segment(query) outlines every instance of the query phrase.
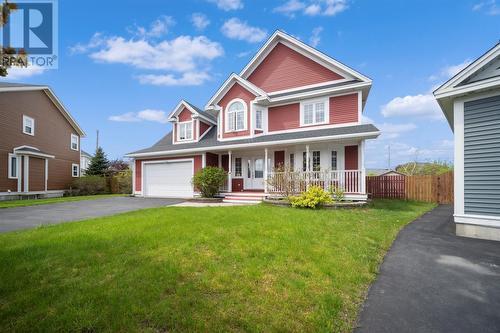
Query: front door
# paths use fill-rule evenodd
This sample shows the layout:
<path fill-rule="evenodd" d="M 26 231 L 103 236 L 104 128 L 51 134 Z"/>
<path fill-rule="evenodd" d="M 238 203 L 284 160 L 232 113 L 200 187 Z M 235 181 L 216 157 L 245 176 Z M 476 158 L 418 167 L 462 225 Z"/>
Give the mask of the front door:
<path fill-rule="evenodd" d="M 245 181 L 244 188 L 247 189 L 253 189 L 264 190 L 264 159 L 259 157 L 255 158 L 251 158 L 247 159 L 247 168 L 245 177 Z"/>

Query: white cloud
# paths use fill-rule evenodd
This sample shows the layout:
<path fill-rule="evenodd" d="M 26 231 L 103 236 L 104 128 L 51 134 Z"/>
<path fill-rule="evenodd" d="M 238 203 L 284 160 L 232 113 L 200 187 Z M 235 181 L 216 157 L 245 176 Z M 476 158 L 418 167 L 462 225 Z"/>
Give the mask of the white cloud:
<path fill-rule="evenodd" d="M 226 11 L 236 10 L 241 9 L 244 7 L 243 2 L 242 0 L 207 0 L 208 2 L 215 3 L 219 9 Z"/>
<path fill-rule="evenodd" d="M 203 84 L 205 81 L 209 80 L 210 76 L 207 72 L 187 72 L 177 77 L 171 74 L 158 75 L 152 74 L 139 75 L 138 77 L 140 84 L 149 84 L 161 86 L 194 86 Z"/>
<path fill-rule="evenodd" d="M 121 122 L 133 122 L 148 121 L 161 123 L 163 124 L 168 122 L 168 116 L 165 111 L 161 110 L 150 109 L 146 109 L 138 112 L 130 112 L 119 115 L 111 116 L 108 119 L 112 121 Z"/>
<path fill-rule="evenodd" d="M 314 47 L 317 47 L 319 44 L 321 40 L 321 39 L 320 35 L 323 30 L 323 27 L 317 27 L 313 29 L 312 34 L 309 40 L 310 45 Z"/>
<path fill-rule="evenodd" d="M 447 80 L 454 76 L 471 63 L 471 59 L 466 59 L 461 63 L 454 65 L 449 65 L 442 68 L 441 69 L 438 73 L 431 75 L 429 78 L 430 81 L 443 80 Z"/>
<path fill-rule="evenodd" d="M 176 23 L 174 19 L 170 16 L 162 16 L 151 23 L 149 29 L 142 26 L 137 26 L 137 25 L 133 28 L 129 29 L 129 33 L 130 32 L 140 38 L 153 38 L 160 37 L 168 33 L 169 29 Z"/>
<path fill-rule="evenodd" d="M 237 54 L 238 59 L 239 58 L 245 57 L 251 54 L 253 52 L 251 51 L 244 51 Z"/>
<path fill-rule="evenodd" d="M 30 65 L 32 66 L 22 67 L 17 67 L 19 66 L 12 67 L 7 70 L 8 71 L 8 75 L 6 77 L 2 77 L 2 80 L 20 80 L 28 78 L 34 76 L 43 74 L 47 69 L 36 65 Z"/>
<path fill-rule="evenodd" d="M 191 17 L 191 21 L 194 27 L 198 30 L 203 30 L 210 24 L 210 20 L 207 17 L 207 16 L 201 13 L 193 13 Z"/>
<path fill-rule="evenodd" d="M 472 7 L 473 12 L 474 11 L 480 11 L 492 16 L 499 15 L 500 15 L 500 6 L 498 5 L 496 0 L 489 0 L 487 1 L 480 2 L 476 4 Z"/>
<path fill-rule="evenodd" d="M 442 120 L 444 117 L 433 95 L 431 94 L 419 94 L 417 95 L 410 95 L 403 97 L 397 97 L 393 99 L 388 103 L 382 106 L 381 114 L 385 117 L 403 116 L 406 117 L 416 117 L 437 120 Z"/>
<path fill-rule="evenodd" d="M 394 139 L 400 137 L 400 135 L 414 130 L 418 127 L 413 123 L 398 124 L 386 123 L 382 123 L 384 124 L 376 125 L 381 131 L 383 137 L 389 139 Z"/>
<path fill-rule="evenodd" d="M 87 43 L 78 43 L 73 46 L 69 47 L 70 54 L 81 54 L 86 53 L 90 50 L 94 49 L 104 44 L 105 43 L 105 39 L 103 37 L 102 33 L 98 32 L 96 32 Z"/>
<path fill-rule="evenodd" d="M 225 22 L 221 28 L 221 32 L 227 37 L 232 39 L 243 40 L 252 43 L 259 42 L 263 40 L 268 36 L 267 31 L 259 28 L 248 25 L 247 22 L 242 21 L 237 18 L 233 17 Z"/>
<path fill-rule="evenodd" d="M 301 13 L 305 15 L 312 16 L 320 15 L 327 16 L 333 16 L 341 12 L 345 11 L 348 7 L 348 0 L 289 0 L 282 5 L 275 7 L 273 11 L 284 14 L 290 17 L 295 17 L 296 13 Z"/>

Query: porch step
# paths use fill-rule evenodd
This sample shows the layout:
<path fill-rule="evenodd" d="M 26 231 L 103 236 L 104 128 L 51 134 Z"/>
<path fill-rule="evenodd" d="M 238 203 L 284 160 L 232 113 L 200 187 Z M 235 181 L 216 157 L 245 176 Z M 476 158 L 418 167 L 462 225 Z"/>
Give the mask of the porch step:
<path fill-rule="evenodd" d="M 223 202 L 238 203 L 257 203 L 261 202 L 264 198 L 265 197 L 264 193 L 260 192 L 232 192 L 234 193 L 229 193 L 225 195 Z"/>

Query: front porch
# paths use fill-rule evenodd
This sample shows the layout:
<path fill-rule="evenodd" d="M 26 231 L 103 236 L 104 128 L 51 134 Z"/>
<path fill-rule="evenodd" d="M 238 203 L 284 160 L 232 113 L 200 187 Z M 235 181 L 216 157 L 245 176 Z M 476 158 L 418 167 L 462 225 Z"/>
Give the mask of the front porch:
<path fill-rule="evenodd" d="M 265 196 L 281 196 L 285 194 L 297 194 L 306 190 L 311 186 L 319 186 L 327 190 L 338 189 L 344 192 L 347 200 L 367 200 L 365 181 L 364 158 L 364 140 L 339 141 L 281 146 L 273 146 L 260 149 L 250 148 L 213 153 L 207 151 L 203 156 L 203 166 L 217 166 L 223 168 L 228 174 L 227 179 L 221 189 L 222 196 L 241 196 L 241 193 L 259 193 Z"/>

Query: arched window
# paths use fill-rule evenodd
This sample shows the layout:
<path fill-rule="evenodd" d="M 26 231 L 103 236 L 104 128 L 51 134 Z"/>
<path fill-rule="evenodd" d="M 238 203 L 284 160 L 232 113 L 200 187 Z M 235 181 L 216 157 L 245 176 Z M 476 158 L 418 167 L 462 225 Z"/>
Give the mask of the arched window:
<path fill-rule="evenodd" d="M 240 131 L 245 129 L 246 125 L 246 107 L 243 101 L 235 100 L 228 105 L 227 112 L 227 125 L 226 127 L 227 131 Z"/>

